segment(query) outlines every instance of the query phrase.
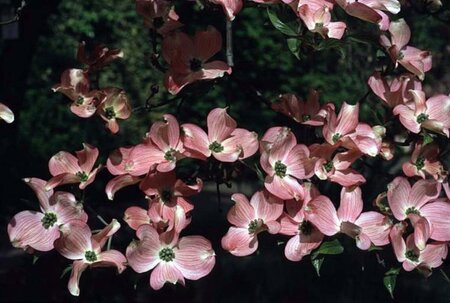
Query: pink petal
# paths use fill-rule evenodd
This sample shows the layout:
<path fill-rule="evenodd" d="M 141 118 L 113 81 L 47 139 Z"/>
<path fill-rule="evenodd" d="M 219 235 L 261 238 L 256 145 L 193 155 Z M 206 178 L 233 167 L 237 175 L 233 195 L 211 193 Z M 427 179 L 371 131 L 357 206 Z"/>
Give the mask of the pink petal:
<path fill-rule="evenodd" d="M 434 200 L 439 196 L 441 189 L 441 184 L 433 180 L 420 180 L 414 184 L 411 190 L 409 198 L 409 203 L 417 209 L 419 209 L 428 202 Z"/>
<path fill-rule="evenodd" d="M 420 258 L 422 262 L 423 265 L 425 265 L 430 268 L 436 268 L 442 265 L 444 259 L 445 260 L 446 259 L 448 252 L 448 244 L 446 243 L 442 243 L 436 242 L 438 243 L 432 243 L 427 245 L 425 249 L 421 252 Z"/>
<path fill-rule="evenodd" d="M 256 218 L 255 211 L 250 204 L 248 200 L 244 195 L 239 193 L 232 194 L 231 200 L 235 202 L 235 205 L 231 207 L 227 215 L 227 218 L 230 223 L 238 227 L 247 228 L 250 222 L 251 221 Z"/>
<path fill-rule="evenodd" d="M 423 250 L 425 247 L 427 242 L 430 237 L 431 229 L 431 227 L 427 219 L 423 217 L 418 220 L 418 222 L 414 224 L 414 237 L 415 245 L 419 250 Z"/>
<path fill-rule="evenodd" d="M 185 278 L 192 280 L 197 280 L 209 274 L 215 265 L 215 254 L 212 248 L 210 241 L 201 236 L 188 236 L 181 238 L 178 244 L 178 249 L 174 250 L 175 254 L 175 259 L 174 261 L 177 267 Z"/>
<path fill-rule="evenodd" d="M 202 70 L 201 70 L 195 74 L 193 76 L 195 80 L 208 79 L 213 79 L 222 77 L 226 74 L 225 73 L 229 74 L 233 73 L 231 67 L 226 64 L 225 62 L 216 60 L 216 61 L 209 62 L 204 64 Z"/>
<path fill-rule="evenodd" d="M 309 152 L 308 148 L 304 145 L 298 144 L 290 151 L 284 163 L 287 167 L 287 171 L 286 173 L 299 179 L 303 179 L 310 178 L 314 174 L 314 170 L 315 160 L 309 157 Z"/>
<path fill-rule="evenodd" d="M 144 209 L 140 207 L 134 206 L 127 208 L 124 214 L 124 220 L 132 229 L 136 230 L 142 225 L 151 223 L 150 217 L 149 216 L 147 210 Z"/>
<path fill-rule="evenodd" d="M 362 193 L 360 187 L 356 187 L 356 188 L 352 190 L 344 187 L 341 191 L 340 205 L 337 211 L 337 215 L 341 221 L 351 222 L 354 223 L 362 211 L 363 205 L 362 197 Z"/>
<path fill-rule="evenodd" d="M 391 38 L 392 44 L 396 46 L 398 50 L 400 50 L 405 46 L 407 45 L 410 39 L 411 35 L 411 33 L 409 27 L 406 23 L 404 19 L 399 19 L 399 20 L 391 22 L 389 27 L 389 31 L 391 35 Z"/>
<path fill-rule="evenodd" d="M 86 270 L 88 266 L 88 264 L 83 261 L 74 261 L 72 265 L 72 269 L 71 274 L 68 285 L 68 289 L 70 293 L 74 296 L 79 296 L 80 291 L 79 286 L 79 281 L 84 270 Z"/>
<path fill-rule="evenodd" d="M 62 174 L 69 173 L 74 175 L 78 172 L 82 171 L 78 163 L 78 159 L 70 153 L 62 151 L 52 157 L 49 162 L 49 170 L 53 177 Z"/>
<path fill-rule="evenodd" d="M 120 252 L 116 250 L 110 250 L 102 252 L 98 255 L 98 261 L 92 264 L 92 267 L 116 267 L 118 271 L 118 273 L 122 273 L 126 268 L 126 264 L 127 260 L 124 255 Z"/>
<path fill-rule="evenodd" d="M 124 187 L 138 183 L 141 181 L 141 177 L 135 177 L 128 174 L 124 175 L 120 175 L 110 180 L 107 184 L 105 188 L 105 191 L 109 200 L 113 200 L 116 192 Z"/>
<path fill-rule="evenodd" d="M 83 259 L 86 251 L 92 250 L 91 235 L 91 231 L 89 227 L 85 222 L 78 220 L 74 220 L 66 224 L 61 227 L 62 235 L 59 239 L 55 241 L 54 245 L 56 250 L 62 255 L 68 259 L 72 260 L 76 260 Z"/>
<path fill-rule="evenodd" d="M 7 106 L 2 103 L 0 103 L 0 119 L 5 121 L 7 123 L 12 123 L 14 120 L 14 114 Z"/>
<path fill-rule="evenodd" d="M 84 150 L 78 151 L 76 153 L 78 160 L 79 166 L 83 172 L 87 173 L 91 172 L 98 157 L 99 153 L 98 149 L 97 148 L 85 143 L 83 143 Z"/>
<path fill-rule="evenodd" d="M 381 20 L 381 16 L 374 10 L 366 5 L 359 2 L 353 2 L 345 7 L 345 11 L 350 15 L 372 23 L 377 23 Z"/>
<path fill-rule="evenodd" d="M 279 198 L 284 200 L 295 199 L 301 199 L 304 195 L 302 187 L 297 180 L 293 178 L 288 175 L 283 178 L 276 176 L 266 176 L 264 185 L 267 190 L 271 193 Z"/>
<path fill-rule="evenodd" d="M 136 233 L 140 241 L 132 241 L 128 246 L 126 250 L 126 256 L 129 264 L 137 273 L 141 273 L 146 272 L 154 268 L 160 261 L 158 253 L 161 247 L 159 236 L 156 230 L 150 225 L 145 224 L 140 226 Z"/>
<path fill-rule="evenodd" d="M 337 215 L 336 209 L 333 204 L 328 197 L 324 196 L 318 196 L 310 202 L 305 210 L 307 220 L 314 224 L 323 234 L 330 236 L 334 235 L 340 231 L 340 221 Z"/>
<path fill-rule="evenodd" d="M 162 288 L 166 282 L 174 284 L 179 283 L 185 286 L 185 283 L 183 275 L 179 269 L 177 269 L 175 262 L 160 262 L 156 268 L 152 272 L 150 278 L 150 285 L 154 290 L 158 290 Z"/>
<path fill-rule="evenodd" d="M 64 174 L 57 175 L 50 179 L 46 184 L 45 189 L 47 190 L 51 190 L 56 187 L 61 185 L 68 184 L 80 183 L 80 178 L 74 174 L 70 173 L 62 173 Z"/>
<path fill-rule="evenodd" d="M 35 193 L 39 201 L 41 209 L 44 211 L 48 209 L 49 209 L 50 205 L 49 204 L 49 199 L 53 194 L 53 190 L 47 190 L 45 189 L 46 181 L 36 178 L 24 178 L 23 181 L 29 186 L 30 186 Z"/>
<path fill-rule="evenodd" d="M 390 235 L 390 239 L 393 249 L 398 261 L 403 263 L 406 259 L 405 255 L 406 251 L 406 244 L 402 236 L 406 227 L 403 223 L 399 223 L 395 225 L 391 228 Z"/>
<path fill-rule="evenodd" d="M 256 235 L 253 233 L 249 233 L 248 228 L 242 228 L 230 227 L 226 235 L 222 238 L 221 242 L 222 248 L 228 251 L 232 254 L 236 256 L 245 256 L 250 255 L 256 251 L 258 247 L 258 241 Z"/>
<path fill-rule="evenodd" d="M 87 223 L 88 215 L 84 212 L 82 203 L 79 203 L 76 199 L 73 194 L 66 192 L 55 192 L 50 199 L 50 204 L 52 205 L 52 209 L 57 216 L 57 224 L 59 225 L 67 223 L 73 220 L 80 220 Z"/>
<path fill-rule="evenodd" d="M 400 122 L 409 130 L 414 133 L 419 133 L 420 131 L 420 125 L 417 121 L 413 110 L 409 107 L 405 105 L 401 104 L 395 107 L 393 111 L 394 115 L 399 115 Z"/>
<path fill-rule="evenodd" d="M 241 0 L 210 0 L 210 2 L 221 5 L 223 9 L 229 20 L 234 20 L 234 19 L 238 12 L 242 9 L 243 5 L 243 1 Z"/>
<path fill-rule="evenodd" d="M 366 179 L 354 169 L 345 169 L 347 170 L 338 171 L 336 170 L 333 175 L 329 176 L 329 181 L 337 183 L 344 187 L 346 187 L 357 186 L 366 182 Z"/>
<path fill-rule="evenodd" d="M 425 217 L 430 223 L 432 227 L 432 231 L 430 237 L 435 240 L 442 241 L 450 241 L 450 203 L 446 202 L 434 202 L 426 204 L 420 210 L 421 215 Z"/>
<path fill-rule="evenodd" d="M 237 125 L 235 120 L 228 115 L 225 108 L 218 108 L 211 110 L 207 117 L 208 133 L 209 142 L 216 142 L 220 143 L 229 137 L 234 130 L 236 129 Z"/>
<path fill-rule="evenodd" d="M 411 202 L 409 200 L 410 193 L 411 187 L 407 179 L 403 177 L 397 177 L 388 185 L 388 189 L 387 196 L 388 202 L 393 214 L 397 220 L 404 220 L 406 217 L 406 212 L 407 208 L 411 206 Z"/>
<path fill-rule="evenodd" d="M 206 30 L 196 32 L 196 33 L 193 39 L 194 43 L 194 57 L 202 61 L 206 61 L 217 53 L 222 49 L 222 38 L 220 33 L 212 26 L 208 26 Z"/>
<path fill-rule="evenodd" d="M 338 124 L 335 129 L 335 133 L 339 133 L 342 137 L 343 136 L 355 130 L 355 129 L 358 124 L 359 106 L 358 102 L 356 105 L 351 105 L 344 102 L 340 110 L 339 114 L 337 118 Z M 334 144 L 334 142 L 329 142 L 330 144 Z"/>
<path fill-rule="evenodd" d="M 265 224 L 269 223 L 269 222 L 277 220 L 282 214 L 284 205 L 282 200 L 272 195 L 266 191 L 258 191 L 251 197 L 250 204 L 253 208 L 255 213 L 253 218 L 258 218 L 263 220 Z"/>
<path fill-rule="evenodd" d="M 182 130 L 182 137 L 183 145 L 187 148 L 192 150 L 197 151 L 204 155 L 205 157 L 209 157 L 211 155 L 211 151 L 209 150 L 209 146 L 210 142 L 209 141 L 208 136 L 199 126 L 192 124 L 188 123 L 181 126 Z"/>
<path fill-rule="evenodd" d="M 379 246 L 383 246 L 389 244 L 389 233 L 391 229 L 391 224 L 389 218 L 382 214 L 373 211 L 362 213 L 354 223 L 360 227 L 361 227 L 361 233 L 367 236 L 374 245 Z"/>
<path fill-rule="evenodd" d="M 104 227 L 101 231 L 97 233 L 92 235 L 92 240 L 97 242 L 101 248 L 102 247 L 106 244 L 107 240 L 120 229 L 121 226 L 119 222 L 115 219 L 113 219 L 110 224 Z"/>

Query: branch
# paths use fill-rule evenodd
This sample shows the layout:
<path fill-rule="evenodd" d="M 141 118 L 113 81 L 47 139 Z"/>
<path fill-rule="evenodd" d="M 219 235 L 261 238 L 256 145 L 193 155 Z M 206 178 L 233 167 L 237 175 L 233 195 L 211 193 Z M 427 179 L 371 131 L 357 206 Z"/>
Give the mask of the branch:
<path fill-rule="evenodd" d="M 26 5 L 26 4 L 25 0 L 22 0 L 21 4 L 16 10 L 15 16 L 11 19 L 9 20 L 1 21 L 0 24 L 1 26 L 16 22 L 19 20 L 23 9 Z"/>
<path fill-rule="evenodd" d="M 232 21 L 230 21 L 226 16 L 226 52 L 227 64 L 231 67 L 235 66 L 234 65 L 233 58 L 233 53 L 232 34 Z"/>

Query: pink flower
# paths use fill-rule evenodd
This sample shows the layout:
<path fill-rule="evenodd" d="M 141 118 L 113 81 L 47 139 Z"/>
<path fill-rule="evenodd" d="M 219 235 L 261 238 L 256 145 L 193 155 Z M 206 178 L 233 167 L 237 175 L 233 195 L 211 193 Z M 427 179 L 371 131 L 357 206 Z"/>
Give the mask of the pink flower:
<path fill-rule="evenodd" d="M 9 107 L 8 107 L 2 103 L 0 103 L 0 120 L 4 120 L 7 123 L 12 123 L 14 120 L 14 114 Z"/>
<path fill-rule="evenodd" d="M 96 112 L 96 108 L 101 101 L 105 98 L 105 94 L 101 91 L 96 90 L 90 91 L 90 85 L 87 71 L 79 69 L 66 69 L 61 76 L 61 82 L 52 87 L 53 92 L 61 92 L 74 102 L 70 106 L 71 111 L 76 115 L 83 118 L 87 118 L 92 116 Z"/>
<path fill-rule="evenodd" d="M 355 160 L 359 159 L 363 154 L 357 150 L 351 150 L 334 154 L 336 147 L 326 143 L 323 144 L 314 144 L 309 147 L 311 154 L 311 158 L 315 160 L 314 174 L 321 180 L 329 180 L 342 186 L 347 187 L 356 186 L 366 182 L 364 176 L 354 169 L 350 168 Z"/>
<path fill-rule="evenodd" d="M 123 52 L 119 49 L 110 49 L 104 45 L 96 45 L 93 50 L 89 56 L 86 54 L 85 47 L 85 43 L 83 40 L 79 45 L 77 53 L 77 59 L 80 63 L 88 65 L 88 71 L 99 69 L 109 64 L 113 61 L 123 57 Z"/>
<path fill-rule="evenodd" d="M 280 229 L 280 223 L 276 221 L 283 212 L 283 202 L 278 198 L 265 191 L 258 191 L 252 197 L 250 201 L 242 194 L 238 193 L 232 195 L 231 199 L 236 203 L 229 211 L 227 215 L 227 220 L 235 226 L 230 227 L 227 233 L 222 239 L 222 248 L 228 251 L 235 256 L 246 256 L 255 252 L 258 247 L 258 242 L 257 235 L 267 229 L 269 233 L 274 234 L 278 233 Z"/>
<path fill-rule="evenodd" d="M 390 35 L 390 41 L 384 34 L 380 38 L 380 43 L 386 48 L 395 64 L 399 63 L 409 71 L 414 74 L 417 75 L 420 80 L 424 80 L 425 73 L 431 69 L 432 63 L 431 53 L 428 51 L 422 51 L 414 47 L 407 46 L 411 36 L 411 33 L 409 27 L 403 19 L 398 20 L 390 23 L 389 29 Z"/>
<path fill-rule="evenodd" d="M 234 20 L 235 16 L 239 13 L 243 6 L 243 0 L 208 0 L 211 2 L 222 6 L 225 13 L 229 20 Z"/>
<path fill-rule="evenodd" d="M 102 230 L 93 235 L 89 227 L 85 222 L 76 220 L 69 223 L 63 226 L 61 238 L 55 241 L 55 247 L 58 252 L 66 258 L 74 261 L 72 266 L 72 270 L 68 285 L 68 289 L 73 296 L 78 296 L 80 292 L 79 287 L 79 281 L 84 270 L 90 267 L 107 267 L 111 266 L 116 267 L 119 273 L 123 272 L 126 267 L 126 258 L 122 253 L 116 250 L 112 250 L 101 251 L 106 242 L 120 227 L 120 223 L 114 220 Z"/>
<path fill-rule="evenodd" d="M 281 234 L 292 236 L 287 243 L 285 247 L 285 254 L 286 258 L 292 261 L 300 261 L 304 256 L 308 255 L 316 248 L 320 245 L 323 239 L 323 234 L 306 218 L 305 209 L 311 200 L 320 195 L 317 189 L 310 183 L 305 183 L 305 197 L 303 201 L 290 200 L 286 201 L 286 208 L 287 212 L 282 214 L 280 222 L 281 224 L 281 228 L 279 232 Z"/>
<path fill-rule="evenodd" d="M 204 31 L 197 32 L 193 38 L 182 32 L 175 32 L 163 39 L 162 46 L 162 54 L 164 58 L 168 63 L 170 67 L 165 76 L 164 84 L 171 94 L 176 94 L 187 85 L 198 80 L 213 79 L 221 77 L 226 73 L 231 74 L 231 68 L 223 61 L 208 61 L 222 49 L 222 37 L 214 27 L 210 26 Z"/>
<path fill-rule="evenodd" d="M 304 145 L 298 144 L 294 135 L 288 128 L 280 128 L 276 138 L 271 138 L 272 129 L 268 130 L 261 140 L 261 145 L 266 145 L 271 144 L 270 148 L 262 152 L 260 160 L 261 167 L 267 174 L 265 181 L 265 186 L 267 190 L 281 199 L 301 199 L 303 196 L 303 188 L 296 179 L 306 179 L 313 176 L 314 160 L 310 159 L 310 153 L 308 148 Z"/>
<path fill-rule="evenodd" d="M 302 100 L 297 98 L 297 96 L 293 94 L 285 94 L 280 97 L 281 98 L 272 104 L 272 109 L 276 111 L 280 112 L 287 116 L 291 118 L 295 121 L 302 124 L 316 126 L 322 126 L 326 117 L 329 108 L 334 112 L 334 106 L 332 103 L 328 103 L 321 107 L 319 101 L 318 92 L 314 90 L 310 90 L 306 103 Z"/>
<path fill-rule="evenodd" d="M 131 114 L 131 107 L 129 103 L 128 98 L 124 91 L 122 89 L 113 87 L 103 88 L 102 91 L 106 95 L 104 101 L 103 99 L 97 108 L 98 112 L 101 117 L 106 123 L 107 128 L 114 134 L 119 131 L 119 126 L 116 119 L 128 119 Z"/>
<path fill-rule="evenodd" d="M 247 158 L 256 153 L 258 146 L 257 134 L 241 128 L 237 128 L 237 122 L 226 112 L 227 108 L 216 108 L 209 112 L 207 119 L 208 135 L 198 126 L 190 123 L 182 125 L 183 136 L 182 137 L 184 145 L 189 152 L 195 152 L 199 154 L 203 157 L 208 157 L 213 156 L 218 160 L 222 162 L 233 162 Z"/>
<path fill-rule="evenodd" d="M 427 276 L 431 275 L 431 269 L 439 267 L 447 257 L 448 252 L 447 243 L 440 242 L 436 242 L 428 244 L 426 246 L 423 250 L 419 250 L 414 243 L 414 235 L 410 234 L 405 241 L 402 236 L 406 227 L 405 223 L 397 223 L 392 229 L 390 233 L 390 237 L 392 245 L 398 261 L 401 262 L 405 271 L 411 271 L 417 268 Z"/>
<path fill-rule="evenodd" d="M 354 105 L 350 105 L 344 102 L 337 117 L 334 111 L 330 107 L 323 129 L 323 135 L 325 139 L 329 144 L 333 145 L 341 142 L 344 137 L 354 132 L 358 124 L 359 104 Z"/>
<path fill-rule="evenodd" d="M 202 236 L 187 236 L 179 239 L 178 235 L 170 233 L 164 233 L 160 235 L 151 225 L 143 225 L 137 230 L 136 234 L 139 240 L 131 242 L 126 251 L 126 254 L 129 264 L 135 272 L 142 273 L 154 269 L 150 276 L 150 285 L 153 289 L 157 290 L 162 288 L 166 282 L 174 284 L 178 283 L 185 284 L 185 279 L 197 280 L 209 274 L 215 264 L 215 254 L 210 242 Z"/>
<path fill-rule="evenodd" d="M 60 237 L 60 227 L 74 220 L 81 220 L 85 223 L 88 219 L 86 214 L 83 210 L 82 204 L 78 203 L 72 194 L 65 192 L 58 192 L 54 193 L 53 190 L 46 191 L 45 188 L 46 181 L 35 178 L 27 178 L 23 180 L 34 190 L 40 204 L 40 212 L 32 211 L 23 211 L 15 215 L 8 224 L 8 232 L 11 243 L 15 247 L 26 249 L 30 248 L 42 251 L 49 251 L 54 248 L 53 243 L 56 239 Z"/>
<path fill-rule="evenodd" d="M 343 188 L 342 187 L 340 205 L 337 211 L 331 201 L 325 196 L 319 196 L 312 200 L 306 207 L 306 216 L 324 235 L 331 236 L 341 232 L 355 239 L 358 247 L 363 250 L 369 249 L 372 243 L 377 246 L 382 246 L 389 243 L 388 237 L 391 226 L 389 219 L 385 216 L 376 212 L 369 212 L 361 213 L 363 208 L 362 193 L 360 187 L 353 188 L 355 189 Z"/>
<path fill-rule="evenodd" d="M 179 17 L 176 13 L 174 9 L 172 9 L 170 1 L 164 0 L 136 0 L 136 8 L 137 14 L 144 18 L 144 22 L 146 27 L 156 30 L 160 34 L 164 36 L 176 29 L 181 27 L 184 25 L 178 21 Z"/>
<path fill-rule="evenodd" d="M 432 176 L 435 180 L 439 180 L 441 178 L 441 174 L 444 169 L 442 165 L 438 160 L 439 150 L 438 145 L 433 143 L 423 146 L 422 143 L 416 143 L 414 150 L 409 161 L 402 164 L 402 168 L 405 175 L 409 177 L 418 176 L 425 180 L 427 175 Z"/>
<path fill-rule="evenodd" d="M 298 13 L 300 17 L 310 31 L 318 33 L 324 38 L 328 38 L 341 39 L 343 35 L 347 25 L 343 22 L 331 22 L 331 15 L 330 11 L 332 8 L 332 4 L 329 2 L 321 0 L 300 0 L 298 4 Z"/>
<path fill-rule="evenodd" d="M 99 153 L 97 148 L 83 142 L 84 149 L 76 152 L 76 157 L 73 155 L 65 151 L 61 151 L 52 157 L 49 162 L 49 170 L 53 177 L 49 180 L 45 186 L 46 190 L 50 190 L 60 185 L 69 184 L 80 183 L 79 188 L 83 189 L 94 181 L 95 177 L 101 166 L 101 165 L 94 169 L 93 169 Z"/>

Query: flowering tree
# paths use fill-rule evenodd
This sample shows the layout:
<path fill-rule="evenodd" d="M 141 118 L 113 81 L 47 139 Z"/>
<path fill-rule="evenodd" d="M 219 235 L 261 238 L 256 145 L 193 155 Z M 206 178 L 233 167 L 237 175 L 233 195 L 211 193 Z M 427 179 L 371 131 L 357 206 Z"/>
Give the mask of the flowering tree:
<path fill-rule="evenodd" d="M 120 136 L 120 126 L 135 114 L 178 102 L 177 113 L 188 95 L 201 99 L 202 92 L 214 86 L 226 86 L 233 83 L 272 110 L 290 119 L 289 125 L 271 125 L 262 133 L 244 128 L 230 114 L 234 102 L 226 98 L 227 107 L 218 107 L 199 114 L 206 123 L 179 122 L 176 114 L 164 113 L 160 119 L 150 125 L 148 133 L 139 142 L 111 151 L 105 163 L 96 165 L 102 148 L 81 142 L 83 149 L 75 152 L 60 151 L 48 160 L 49 181 L 30 176 L 23 179 L 37 195 L 39 207 L 17 213 L 8 223 L 8 235 L 12 245 L 32 253 L 54 250 L 72 262 L 68 289 L 74 297 L 80 294 L 79 282 L 83 271 L 97 267 L 115 267 L 120 274 L 128 267 L 138 273 L 150 272 L 149 287 L 159 290 L 168 282 L 184 284 L 208 276 L 216 262 L 216 254 L 210 241 L 201 235 L 182 235 L 192 220 L 196 220 L 195 206 L 188 198 L 201 192 L 205 183 L 216 183 L 220 203 L 220 184 L 233 188 L 245 169 L 259 177 L 261 187 L 254 193 L 234 193 L 230 199 L 235 203 L 226 214 L 230 227 L 221 240 L 221 248 L 238 257 L 252 255 L 258 248 L 258 235 L 267 232 L 286 241 L 284 253 L 288 260 L 296 262 L 309 258 L 318 275 L 326 255 L 339 254 L 345 249 L 338 240 L 348 236 L 361 251 L 377 251 L 389 247 L 397 260 L 381 279 L 392 297 L 399 272 L 417 270 L 427 277 L 447 259 L 450 236 L 450 194 L 448 168 L 444 157 L 449 150 L 450 96 L 425 93 L 421 85 L 432 66 L 432 53 L 409 45 L 412 33 L 404 19 L 396 16 L 402 10 L 399 0 L 360 1 L 320 0 L 269 1 L 215 0 L 188 3 L 204 10 L 222 8 L 226 31 L 222 33 L 212 25 L 189 32 L 177 10 L 178 3 L 165 0 L 136 0 L 136 11 L 149 31 L 152 47 L 151 62 L 154 69 L 161 72 L 161 80 L 168 94 L 159 104 L 152 102 L 160 87 L 154 85 L 144 105 L 134 105 L 124 89 L 114 86 L 101 86 L 98 79 L 103 70 L 125 56 L 121 50 L 98 45 L 89 53 L 84 42 L 80 42 L 76 58 L 83 68 L 66 68 L 52 90 L 69 98 L 71 112 L 84 120 L 98 115 L 105 123 L 105 131 Z M 260 92 L 234 73 L 233 46 L 233 21 L 243 8 L 251 6 L 265 11 L 272 25 L 287 38 L 286 54 L 304 61 L 308 53 L 342 49 L 348 43 L 364 43 L 377 48 L 380 61 L 367 82 L 368 92 L 356 102 L 340 100 L 321 102 L 319 92 L 312 86 L 306 100 L 292 92 L 281 94 L 276 100 L 266 100 Z M 108 200 L 114 200 L 117 192 L 128 186 L 137 187 L 147 202 L 145 207 L 134 204 L 119 215 L 135 234 L 124 252 L 111 248 L 111 240 L 121 227 L 119 217 L 108 223 L 87 201 L 86 187 L 92 186 L 102 168 L 112 175 L 104 190 Z M 375 159 L 401 162 L 400 168 L 384 172 L 384 188 L 371 204 L 364 193 L 367 184 L 378 181 L 372 172 Z M 361 118 L 361 107 L 369 102 L 370 93 L 377 97 L 372 117 Z M 14 116 L 10 109 L 0 103 L 0 118 L 9 123 L 13 122 Z M 355 18 L 370 29 L 370 36 L 351 26 Z M 93 231 L 88 224 L 96 217 L 104 223 L 104 229 Z M 340 199 L 333 199 L 332 189 L 340 190 Z M 57 190 L 69 184 L 71 192 Z M 431 5 L 439 8 L 439 1 L 430 1 Z M 339 14 L 350 15 L 341 20 Z"/>

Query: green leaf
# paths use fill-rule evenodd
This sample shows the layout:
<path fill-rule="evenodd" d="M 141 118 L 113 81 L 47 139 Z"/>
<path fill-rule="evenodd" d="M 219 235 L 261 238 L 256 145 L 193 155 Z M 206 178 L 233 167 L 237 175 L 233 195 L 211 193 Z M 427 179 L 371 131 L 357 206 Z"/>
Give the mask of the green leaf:
<path fill-rule="evenodd" d="M 33 257 L 32 264 L 35 265 L 39 258 L 39 256 L 33 255 Z"/>
<path fill-rule="evenodd" d="M 398 275 L 400 273 L 401 269 L 402 268 L 392 268 L 386 272 L 385 275 L 385 276 L 390 275 Z"/>
<path fill-rule="evenodd" d="M 383 278 L 383 282 L 385 287 L 388 291 L 392 299 L 394 299 L 394 293 L 396 282 L 397 277 L 401 270 L 401 268 L 391 268 L 385 273 L 385 277 Z"/>
<path fill-rule="evenodd" d="M 334 49 L 339 51 L 341 58 L 345 58 L 346 55 L 344 49 L 345 44 L 344 41 L 338 39 L 328 38 L 323 40 L 314 48 L 318 51 L 320 51 L 330 49 Z"/>
<path fill-rule="evenodd" d="M 319 278 L 320 276 L 320 270 L 324 260 L 323 256 L 322 258 L 312 259 L 311 260 L 312 264 L 314 267 Z"/>
<path fill-rule="evenodd" d="M 301 60 L 300 53 L 300 48 L 301 42 L 299 39 L 295 38 L 288 38 L 286 41 L 289 49 L 294 56 L 299 60 Z"/>
<path fill-rule="evenodd" d="M 61 276 L 60 274 L 60 279 L 62 279 L 68 272 L 72 270 L 72 265 L 67 266 L 64 270 L 63 269 Z"/>
<path fill-rule="evenodd" d="M 323 242 L 321 246 L 316 250 L 315 250 L 311 256 L 312 259 L 316 259 L 320 254 L 327 255 L 332 255 L 341 254 L 344 250 L 343 246 L 340 243 L 336 238 L 335 240 L 326 242 Z"/>
<path fill-rule="evenodd" d="M 267 13 L 272 24 L 275 28 L 284 34 L 290 36 L 298 36 L 298 30 L 293 26 L 292 22 L 286 23 L 282 21 L 277 13 L 278 10 L 273 9 L 268 7 L 267 9 Z"/>
<path fill-rule="evenodd" d="M 383 248 L 378 246 L 376 246 L 372 244 L 369 248 L 368 250 L 369 252 L 372 251 L 376 251 L 383 250 Z"/>

